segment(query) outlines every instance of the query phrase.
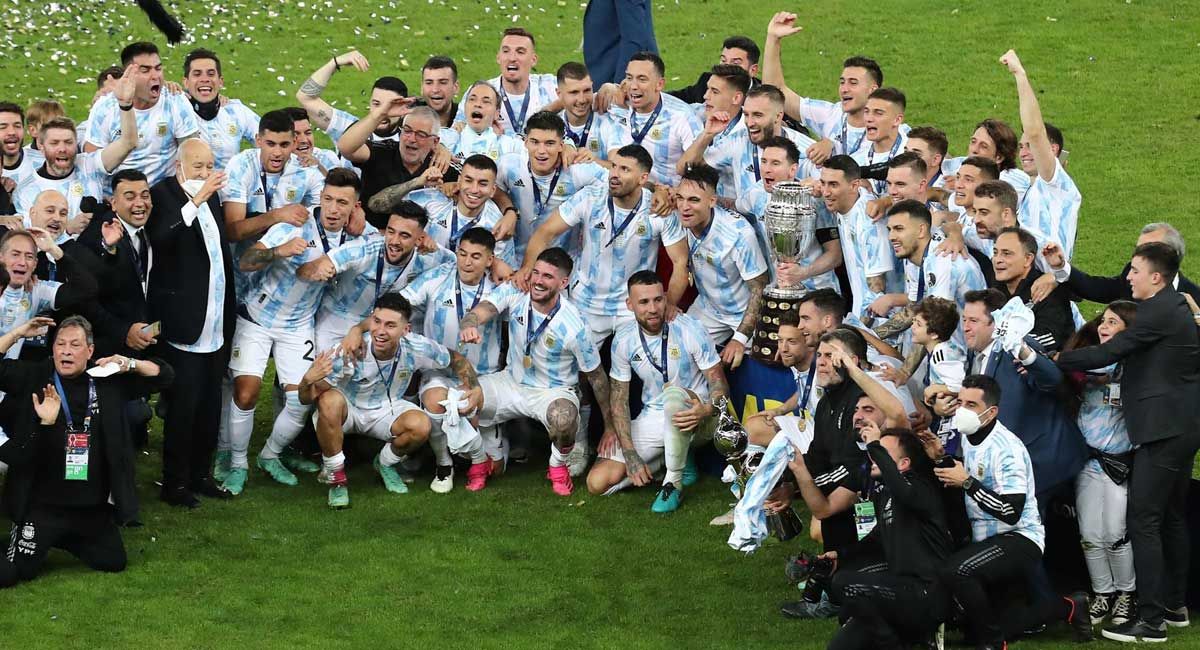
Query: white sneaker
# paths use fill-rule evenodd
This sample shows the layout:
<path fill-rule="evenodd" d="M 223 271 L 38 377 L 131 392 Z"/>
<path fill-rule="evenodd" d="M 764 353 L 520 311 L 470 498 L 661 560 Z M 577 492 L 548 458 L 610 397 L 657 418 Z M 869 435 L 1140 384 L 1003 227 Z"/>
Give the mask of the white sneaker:
<path fill-rule="evenodd" d="M 709 523 L 710 526 L 728 526 L 734 524 L 734 509 L 730 508 L 726 513 L 712 519 Z"/>
<path fill-rule="evenodd" d="M 567 462 L 569 473 L 572 478 L 577 478 L 583 475 L 587 469 L 588 453 L 586 446 L 577 443 L 572 449 L 567 458 Z"/>
<path fill-rule="evenodd" d="M 435 471 L 435 476 L 430 485 L 430 489 L 434 492 L 440 494 L 445 494 L 451 492 L 454 484 L 453 479 L 453 469 L 451 466 L 445 477 L 439 477 L 438 474 L 442 468 L 438 467 Z"/>

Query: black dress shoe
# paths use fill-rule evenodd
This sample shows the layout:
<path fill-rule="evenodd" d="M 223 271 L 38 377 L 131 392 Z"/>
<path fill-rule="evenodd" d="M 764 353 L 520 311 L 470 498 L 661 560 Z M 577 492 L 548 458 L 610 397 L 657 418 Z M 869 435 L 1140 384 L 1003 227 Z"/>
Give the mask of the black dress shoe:
<path fill-rule="evenodd" d="M 191 489 L 191 493 L 209 498 L 226 500 L 232 498 L 232 495 L 221 489 L 211 477 L 206 477 L 192 483 Z"/>
<path fill-rule="evenodd" d="M 1089 595 L 1084 592 L 1077 592 L 1066 598 L 1070 605 L 1070 610 L 1067 621 L 1073 631 L 1076 642 L 1085 642 L 1093 640 L 1094 634 L 1091 623 Z"/>
<path fill-rule="evenodd" d="M 1107 639 L 1127 643 L 1150 643 L 1165 642 L 1167 639 L 1165 623 L 1155 627 L 1137 618 L 1121 625 L 1108 627 L 1101 631 L 1102 636 Z"/>
<path fill-rule="evenodd" d="M 189 490 L 185 488 L 176 488 L 170 489 L 164 488 L 161 493 L 160 499 L 172 506 L 185 507 L 189 509 L 195 509 L 201 505 L 200 500 Z"/>

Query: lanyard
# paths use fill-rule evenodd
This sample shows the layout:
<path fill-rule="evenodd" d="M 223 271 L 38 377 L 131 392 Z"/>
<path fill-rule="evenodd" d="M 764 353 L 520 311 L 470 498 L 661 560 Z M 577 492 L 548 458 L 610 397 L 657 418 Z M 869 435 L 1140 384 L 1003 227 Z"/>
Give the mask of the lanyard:
<path fill-rule="evenodd" d="M 271 192 L 268 188 L 267 175 L 264 170 L 261 174 L 261 181 L 265 206 L 265 211 L 269 212 L 272 208 L 272 203 Z"/>
<path fill-rule="evenodd" d="M 898 133 L 889 153 L 889 159 L 895 157 L 899 149 L 901 142 L 901 137 Z M 868 165 L 872 165 L 875 152 L 873 144 L 868 150 L 867 163 Z"/>
<path fill-rule="evenodd" d="M 531 165 L 528 166 L 535 205 L 536 219 L 541 220 L 545 207 L 545 203 L 549 201 L 553 194 L 559 181 L 562 168 L 561 161 L 553 175 L 548 186 L 547 193 L 547 198 L 545 202 L 542 199 L 541 193 L 536 179 L 533 174 Z"/>
<path fill-rule="evenodd" d="M 503 104 L 511 125 L 516 133 L 523 135 L 525 122 L 528 109 L 531 102 L 531 97 L 533 89 L 532 82 L 527 88 L 524 101 L 519 115 L 516 115 L 501 82 L 499 92 Z"/>
<path fill-rule="evenodd" d="M 318 206 L 314 211 L 313 218 L 317 220 L 317 229 L 324 251 L 327 253 L 332 249 L 326 232 L 324 228 L 320 223 L 321 210 Z M 345 243 L 346 237 L 346 228 L 343 227 L 338 245 L 339 246 Z"/>
<path fill-rule="evenodd" d="M 459 210 L 457 204 L 453 208 L 451 223 L 450 235 L 448 243 L 451 250 L 456 250 L 458 241 L 465 231 L 475 226 L 480 220 L 482 216 L 482 209 L 480 215 L 470 220 L 460 229 L 458 228 L 459 214 Z"/>
<path fill-rule="evenodd" d="M 582 131 L 577 134 L 571 130 L 569 123 L 564 119 L 564 123 L 566 123 L 566 135 L 575 143 L 577 148 L 583 148 L 587 145 L 594 118 L 594 112 L 590 111 L 587 121 Z"/>
<path fill-rule="evenodd" d="M 689 250 L 689 264 L 693 255 L 707 236 L 715 221 L 715 213 L 697 238 L 694 234 L 691 236 L 695 237 L 695 241 L 691 246 Z"/>
<path fill-rule="evenodd" d="M 561 307 L 562 303 L 561 300 L 556 304 L 554 308 L 544 319 L 535 331 L 533 328 L 533 317 L 534 313 L 532 300 L 530 300 L 527 319 L 526 342 L 525 355 L 527 359 L 532 357 L 532 345 L 548 326 Z"/>
<path fill-rule="evenodd" d="M 626 216 L 619 226 L 616 223 L 614 198 L 610 195 L 607 202 L 608 211 L 610 216 L 611 234 L 609 241 L 605 245 L 605 247 L 611 246 L 620 235 L 627 229 L 631 222 L 636 217 L 644 198 L 644 194 L 640 194 L 638 201 Z"/>
<path fill-rule="evenodd" d="M 389 374 L 387 379 L 383 379 L 383 373 L 382 368 L 377 357 L 372 352 L 372 357 L 374 360 L 380 375 L 381 380 L 385 386 L 385 393 L 390 404 L 392 401 L 391 392 L 395 377 L 396 370 L 399 365 L 399 361 L 403 351 L 403 344 L 401 340 L 397 345 L 397 350 L 393 358 Z"/>
<path fill-rule="evenodd" d="M 728 135 L 740 122 L 742 118 L 743 114 L 741 110 L 739 110 L 736 116 L 726 127 L 721 133 L 719 137 L 724 137 Z"/>
<path fill-rule="evenodd" d="M 927 261 L 929 252 L 930 244 L 927 244 L 924 251 L 921 264 L 918 268 L 918 272 L 919 276 L 917 289 L 916 302 L 920 302 L 924 297 L 926 287 L 925 286 L 925 282 L 924 263 Z"/>
<path fill-rule="evenodd" d="M 631 130 L 631 134 L 634 144 L 640 145 L 647 134 L 657 119 L 662 109 L 663 103 L 661 99 L 655 109 L 651 114 L 642 128 L 638 129 L 636 125 L 636 111 L 631 110 L 629 120 Z"/>
<path fill-rule="evenodd" d="M 657 370 L 661 373 L 664 386 L 669 383 L 668 372 L 668 348 L 669 324 L 664 323 L 661 341 L 661 366 L 656 362 L 649 348 L 649 346 L 641 327 L 638 327 L 639 337 L 648 362 Z"/>
<path fill-rule="evenodd" d="M 89 376 L 88 381 L 88 404 L 83 423 L 83 431 L 91 432 L 91 421 L 94 414 L 97 401 L 96 389 L 94 380 Z M 66 393 L 61 382 L 60 375 L 55 371 L 54 376 L 55 386 L 60 396 L 61 402 L 61 408 L 67 422 L 67 427 L 68 431 L 76 431 L 68 403 L 69 401 Z"/>
<path fill-rule="evenodd" d="M 469 308 L 464 311 L 462 296 L 462 288 L 457 271 L 455 277 L 455 284 L 456 308 L 459 321 L 463 319 L 466 312 L 473 310 L 479 303 L 486 283 L 486 278 L 481 278 L 478 285 L 475 295 Z"/>
<path fill-rule="evenodd" d="M 48 263 L 48 281 L 55 281 L 57 272 L 57 266 L 56 262 L 47 255 L 46 259 Z"/>
<path fill-rule="evenodd" d="M 929 181 L 927 184 L 927 188 L 933 188 L 936 181 L 940 178 L 942 174 L 942 170 L 939 168 L 933 177 Z"/>
<path fill-rule="evenodd" d="M 380 251 L 377 263 L 377 271 L 375 283 L 375 298 L 378 299 L 381 294 L 382 280 L 384 275 L 384 271 L 386 250 L 386 243 Z M 387 289 L 390 291 L 394 285 L 404 273 L 410 263 L 415 256 L 415 252 L 410 252 L 410 256 L 409 261 L 401 270 L 400 276 L 387 285 Z"/>
<path fill-rule="evenodd" d="M 747 138 L 753 168 L 754 178 L 756 182 L 761 180 L 760 163 L 759 151 L 757 146 Z"/>
<path fill-rule="evenodd" d="M 815 355 L 803 384 L 797 381 L 797 387 L 800 392 L 798 399 L 799 408 L 802 413 L 804 412 L 811 395 L 812 384 L 815 378 L 816 360 Z"/>
<path fill-rule="evenodd" d="M 858 139 L 853 148 L 849 148 L 848 137 L 848 118 L 846 114 L 843 114 L 841 125 L 841 132 L 840 139 L 845 150 L 842 152 L 846 155 L 852 155 L 860 148 L 864 138 L 865 138 L 865 129 Z"/>

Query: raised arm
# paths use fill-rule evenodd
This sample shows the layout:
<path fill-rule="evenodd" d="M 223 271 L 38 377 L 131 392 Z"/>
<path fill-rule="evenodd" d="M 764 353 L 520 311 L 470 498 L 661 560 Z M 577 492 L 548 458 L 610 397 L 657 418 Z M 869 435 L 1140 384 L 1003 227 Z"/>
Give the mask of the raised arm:
<path fill-rule="evenodd" d="M 1033 154 L 1038 174 L 1044 180 L 1048 182 L 1053 178 L 1056 168 L 1056 159 L 1051 146 L 1035 92 L 1030 84 L 1025 71 L 1015 51 L 1009 50 L 1000 58 L 1000 62 L 1005 65 L 1014 76 L 1018 92 L 1020 117 L 1024 133 L 1029 141 L 1029 145 Z"/>
<path fill-rule="evenodd" d="M 761 70 L 763 83 L 778 87 L 785 96 L 784 110 L 786 115 L 800 120 L 800 95 L 788 87 L 784 78 L 781 59 L 781 39 L 799 32 L 802 28 L 796 24 L 797 14 L 786 12 L 779 12 L 774 15 L 769 24 L 762 54 L 763 64 Z"/>
<path fill-rule="evenodd" d="M 330 60 L 315 71 L 305 80 L 294 97 L 306 111 L 312 125 L 324 131 L 328 129 L 333 116 L 333 109 L 321 96 L 331 79 L 332 75 L 342 67 L 351 66 L 360 71 L 366 72 L 369 68 L 369 64 L 366 58 L 354 49 Z"/>
<path fill-rule="evenodd" d="M 130 64 L 126 69 L 121 79 L 117 83 L 114 93 L 120 111 L 120 137 L 110 143 L 101 150 L 100 157 L 104 169 L 108 172 L 113 172 L 137 146 L 139 140 L 138 136 L 135 111 L 132 109 L 135 86 L 132 73 L 137 64 Z"/>

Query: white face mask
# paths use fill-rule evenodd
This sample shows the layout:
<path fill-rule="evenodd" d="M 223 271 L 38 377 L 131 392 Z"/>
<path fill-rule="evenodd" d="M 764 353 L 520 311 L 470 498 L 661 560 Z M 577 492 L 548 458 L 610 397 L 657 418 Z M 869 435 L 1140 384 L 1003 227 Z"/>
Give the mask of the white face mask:
<path fill-rule="evenodd" d="M 203 179 L 190 179 L 180 183 L 185 192 L 190 196 L 194 196 L 199 193 L 205 182 Z"/>
<path fill-rule="evenodd" d="M 975 433 L 982 427 L 982 423 L 980 415 L 964 407 L 959 407 L 956 411 L 952 419 L 952 423 L 955 429 L 964 435 L 971 435 Z"/>

